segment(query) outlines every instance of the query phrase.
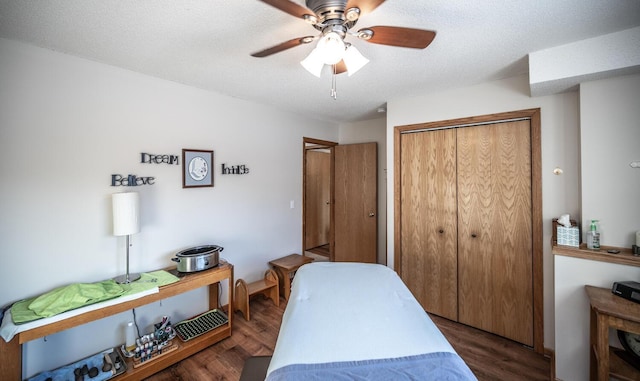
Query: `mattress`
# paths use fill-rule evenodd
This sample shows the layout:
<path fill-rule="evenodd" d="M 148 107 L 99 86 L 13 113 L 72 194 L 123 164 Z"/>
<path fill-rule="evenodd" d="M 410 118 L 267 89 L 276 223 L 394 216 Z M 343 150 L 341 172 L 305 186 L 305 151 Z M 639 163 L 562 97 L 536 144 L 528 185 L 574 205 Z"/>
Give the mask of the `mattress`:
<path fill-rule="evenodd" d="M 336 263 L 318 262 L 302 266 L 296 274 L 272 359 L 267 372 L 267 380 L 308 379 L 343 379 L 409 379 L 470 380 L 476 379 L 466 365 L 394 271 L 382 265 L 358 263 Z"/>

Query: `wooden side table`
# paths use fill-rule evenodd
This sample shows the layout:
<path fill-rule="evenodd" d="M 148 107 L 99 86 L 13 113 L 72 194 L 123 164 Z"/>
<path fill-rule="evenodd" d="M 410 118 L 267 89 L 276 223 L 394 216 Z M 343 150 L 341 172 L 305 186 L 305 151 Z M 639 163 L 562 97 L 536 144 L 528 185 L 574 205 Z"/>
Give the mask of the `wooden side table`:
<path fill-rule="evenodd" d="M 218 308 L 220 283 L 227 281 L 229 310 L 227 323 L 213 330 L 186 342 L 181 342 L 178 349 L 167 353 L 162 358 L 155 361 L 150 361 L 144 365 L 136 368 L 133 367 L 133 359 L 127 359 L 127 371 L 117 377 L 117 381 L 134 380 L 141 380 L 218 342 L 231 336 L 232 330 L 233 306 L 233 265 L 220 260 L 220 265 L 214 268 L 198 272 L 184 274 L 179 281 L 159 288 L 159 292 L 150 294 L 137 299 L 127 301 L 87 312 L 17 333 L 13 339 L 7 343 L 0 337 L 0 380 L 22 380 L 22 345 L 29 341 L 53 334 L 90 322 L 94 321 L 190 291 L 198 288 L 209 287 L 209 309 Z M 165 270 L 170 272 L 176 270 L 174 266 Z"/>
<path fill-rule="evenodd" d="M 640 304 L 625 299 L 615 295 L 608 289 L 586 285 L 585 288 L 590 301 L 590 380 L 595 381 L 609 380 L 610 375 L 623 380 L 640 380 L 640 373 L 610 351 L 609 342 L 609 328 L 620 329 L 627 332 L 640 334 Z"/>
<path fill-rule="evenodd" d="M 291 288 L 291 280 L 298 269 L 303 265 L 311 262 L 315 259 L 297 254 L 293 254 L 271 261 L 268 263 L 273 266 L 279 278 L 279 287 L 282 295 L 287 301 L 289 297 Z"/>

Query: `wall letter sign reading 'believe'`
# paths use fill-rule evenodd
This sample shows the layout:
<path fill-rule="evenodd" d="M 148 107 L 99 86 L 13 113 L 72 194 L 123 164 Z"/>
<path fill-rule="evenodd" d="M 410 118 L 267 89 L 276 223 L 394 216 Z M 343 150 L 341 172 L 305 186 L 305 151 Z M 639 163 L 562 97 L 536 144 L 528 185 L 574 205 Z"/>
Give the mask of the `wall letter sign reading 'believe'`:
<path fill-rule="evenodd" d="M 153 185 L 155 181 L 155 177 L 139 177 L 129 174 L 126 178 L 118 174 L 112 174 L 111 177 L 111 186 L 134 186 L 149 185 Z"/>

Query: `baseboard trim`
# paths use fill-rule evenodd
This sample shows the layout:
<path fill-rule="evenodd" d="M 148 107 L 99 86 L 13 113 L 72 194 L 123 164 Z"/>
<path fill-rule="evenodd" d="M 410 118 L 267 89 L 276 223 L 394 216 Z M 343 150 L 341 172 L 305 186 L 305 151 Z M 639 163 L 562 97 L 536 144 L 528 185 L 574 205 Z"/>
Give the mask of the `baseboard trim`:
<path fill-rule="evenodd" d="M 545 347 L 544 350 L 544 356 L 550 359 L 550 380 L 561 381 L 563 381 L 556 378 L 555 365 L 555 350 L 550 348 Z"/>

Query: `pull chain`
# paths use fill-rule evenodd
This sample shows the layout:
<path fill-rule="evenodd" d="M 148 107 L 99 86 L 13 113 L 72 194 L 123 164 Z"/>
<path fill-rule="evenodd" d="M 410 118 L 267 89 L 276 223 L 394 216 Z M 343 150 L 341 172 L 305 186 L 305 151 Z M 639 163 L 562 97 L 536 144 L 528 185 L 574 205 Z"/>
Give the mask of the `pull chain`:
<path fill-rule="evenodd" d="M 337 75 L 336 73 L 337 69 L 337 65 L 333 65 L 332 81 L 331 96 L 334 100 L 337 100 L 336 79 Z"/>

